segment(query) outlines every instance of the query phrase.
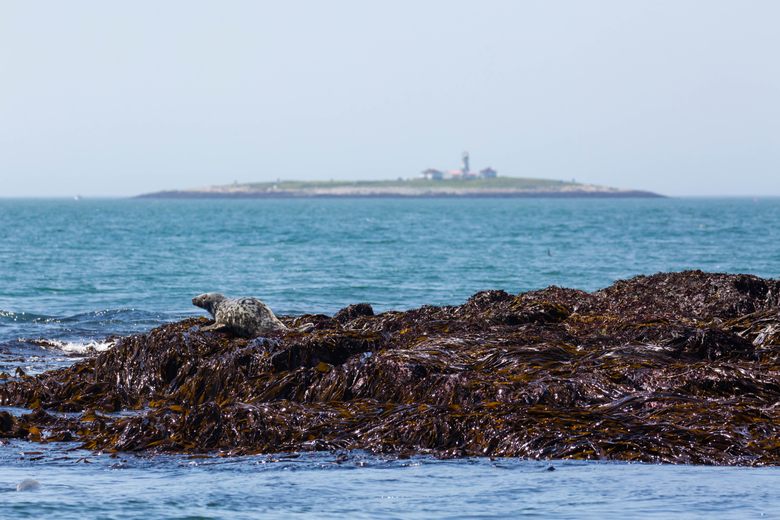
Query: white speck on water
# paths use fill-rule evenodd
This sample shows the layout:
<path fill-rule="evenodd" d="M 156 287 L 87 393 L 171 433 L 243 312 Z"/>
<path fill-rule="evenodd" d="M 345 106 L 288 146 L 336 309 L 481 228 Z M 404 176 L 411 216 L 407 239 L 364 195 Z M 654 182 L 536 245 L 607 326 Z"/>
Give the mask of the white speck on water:
<path fill-rule="evenodd" d="M 37 489 L 40 487 L 40 483 L 36 480 L 32 479 L 26 479 L 18 483 L 16 487 L 16 491 L 29 491 Z"/>

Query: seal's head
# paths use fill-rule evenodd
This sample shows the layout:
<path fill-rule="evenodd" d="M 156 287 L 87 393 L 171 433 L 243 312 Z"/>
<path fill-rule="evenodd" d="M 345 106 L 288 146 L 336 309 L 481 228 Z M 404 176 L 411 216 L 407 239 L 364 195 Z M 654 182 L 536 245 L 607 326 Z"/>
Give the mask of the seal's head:
<path fill-rule="evenodd" d="M 226 299 L 222 294 L 218 293 L 205 293 L 200 295 L 199 295 L 192 299 L 193 305 L 197 306 L 206 310 L 213 315 L 214 314 L 216 305 L 220 302 Z"/>

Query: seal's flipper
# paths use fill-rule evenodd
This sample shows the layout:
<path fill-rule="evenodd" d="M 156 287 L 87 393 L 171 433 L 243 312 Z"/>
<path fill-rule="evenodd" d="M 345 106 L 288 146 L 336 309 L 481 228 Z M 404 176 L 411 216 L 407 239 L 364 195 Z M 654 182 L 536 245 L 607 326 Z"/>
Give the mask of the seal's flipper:
<path fill-rule="evenodd" d="M 203 326 L 199 329 L 202 331 L 212 331 L 216 332 L 223 331 L 227 330 L 227 325 L 223 324 L 214 323 L 214 324 Z"/>

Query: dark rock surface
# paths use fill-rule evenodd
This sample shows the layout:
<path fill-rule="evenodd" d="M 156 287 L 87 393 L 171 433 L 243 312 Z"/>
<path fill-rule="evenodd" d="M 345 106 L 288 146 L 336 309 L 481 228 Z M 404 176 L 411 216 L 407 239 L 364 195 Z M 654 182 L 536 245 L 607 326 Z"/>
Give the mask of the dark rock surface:
<path fill-rule="evenodd" d="M 690 272 L 635 277 L 594 293 L 555 287 L 514 296 L 499 290 L 477 293 L 461 306 L 431 307 L 375 315 L 368 304 L 350 306 L 331 317 L 320 315 L 281 318 L 292 330 L 247 340 L 222 333 L 199 331 L 206 319 L 190 319 L 121 339 L 113 349 L 69 367 L 33 377 L 8 375 L 0 387 L 0 404 L 32 408 L 34 413 L 16 417 L 0 412 L 0 437 L 20 437 L 43 442 L 79 439 L 89 449 L 113 451 L 216 452 L 227 454 L 334 449 L 359 449 L 396 454 L 431 453 L 440 456 L 503 456 L 626 460 L 656 462 L 757 465 L 780 464 L 780 281 L 747 276 Z M 315 324 L 312 332 L 297 332 L 293 328 L 305 323 Z"/>

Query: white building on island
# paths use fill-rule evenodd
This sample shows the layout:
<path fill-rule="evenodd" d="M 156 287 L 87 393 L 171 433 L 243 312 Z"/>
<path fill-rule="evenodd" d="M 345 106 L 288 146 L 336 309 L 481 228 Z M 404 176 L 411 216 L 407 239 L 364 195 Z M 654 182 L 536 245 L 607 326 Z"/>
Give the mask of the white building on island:
<path fill-rule="evenodd" d="M 442 180 L 444 177 L 444 172 L 432 168 L 428 168 L 422 172 L 422 175 L 425 180 Z"/>
<path fill-rule="evenodd" d="M 468 152 L 464 151 L 462 155 L 462 167 L 459 169 L 444 171 L 437 169 L 429 168 L 421 172 L 422 177 L 426 180 L 433 180 L 456 179 L 464 180 L 482 178 L 497 178 L 497 171 L 491 167 L 489 167 L 479 170 L 479 172 L 472 172 L 470 168 L 470 157 Z"/>

